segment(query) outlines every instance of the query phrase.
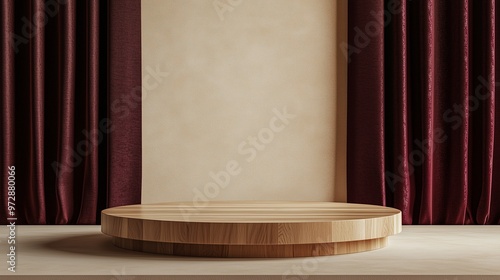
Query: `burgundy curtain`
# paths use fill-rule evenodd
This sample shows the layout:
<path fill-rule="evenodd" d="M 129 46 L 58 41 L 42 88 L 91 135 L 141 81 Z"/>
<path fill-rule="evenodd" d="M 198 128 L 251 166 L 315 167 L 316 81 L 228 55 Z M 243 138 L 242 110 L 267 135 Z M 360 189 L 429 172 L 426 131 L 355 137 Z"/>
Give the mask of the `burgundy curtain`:
<path fill-rule="evenodd" d="M 0 28 L 2 32 L 0 51 L 1 72 L 0 81 L 2 117 L 1 126 L 1 180 L 0 221 L 6 224 L 7 218 L 16 217 L 18 224 L 94 224 L 100 222 L 100 210 L 107 207 L 126 204 L 140 203 L 141 185 L 141 94 L 140 0 L 111 0 L 107 1 L 91 0 L 78 1 L 74 0 L 1 0 L 0 5 Z M 9 178 L 7 173 L 10 166 L 15 166 L 15 210 L 12 214 L 7 210 Z"/>
<path fill-rule="evenodd" d="M 500 46 L 500 1 L 490 0 L 349 0 L 349 39 L 348 106 L 348 201 L 393 206 L 402 210 L 404 224 L 500 224 L 500 98 L 496 99 L 496 93 L 500 92 L 499 57 L 496 53 Z"/>

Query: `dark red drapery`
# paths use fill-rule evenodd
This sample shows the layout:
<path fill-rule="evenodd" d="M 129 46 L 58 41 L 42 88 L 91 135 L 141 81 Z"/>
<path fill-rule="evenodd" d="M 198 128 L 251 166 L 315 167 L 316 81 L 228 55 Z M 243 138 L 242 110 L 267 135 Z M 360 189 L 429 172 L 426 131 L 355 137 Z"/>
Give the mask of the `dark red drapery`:
<path fill-rule="evenodd" d="M 102 208 L 126 204 L 140 203 L 141 181 L 141 94 L 140 0 L 79 1 L 73 0 L 5 0 L 0 3 L 0 27 L 1 31 L 0 60 L 2 69 L 0 79 L 2 117 L 1 128 L 1 180 L 0 221 L 5 224 L 7 217 L 11 217 L 7 210 L 8 180 L 8 166 L 15 166 L 15 215 L 18 224 L 98 224 Z"/>
<path fill-rule="evenodd" d="M 495 97 L 500 90 L 499 57 L 495 52 L 499 49 L 500 1 L 444 0 L 349 0 L 349 9 L 348 132 L 348 201 L 393 206 L 402 210 L 404 224 L 500 224 L 500 100 Z"/>

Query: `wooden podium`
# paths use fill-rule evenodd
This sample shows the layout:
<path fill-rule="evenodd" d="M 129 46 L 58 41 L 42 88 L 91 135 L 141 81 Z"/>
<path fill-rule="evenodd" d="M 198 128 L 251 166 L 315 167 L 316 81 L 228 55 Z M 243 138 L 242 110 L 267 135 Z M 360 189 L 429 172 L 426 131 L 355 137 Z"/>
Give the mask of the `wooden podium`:
<path fill-rule="evenodd" d="M 248 257 L 277 258 L 334 255 L 361 252 L 382 248 L 388 244 L 388 236 L 402 232 L 401 213 L 398 209 L 372 205 L 326 202 L 243 201 L 218 201 L 195 205 L 191 202 L 172 202 L 156 204 L 133 205 L 110 208 L 102 211 L 102 232 L 112 237 L 115 245 L 122 248 L 147 252 L 174 255 L 208 257 Z"/>

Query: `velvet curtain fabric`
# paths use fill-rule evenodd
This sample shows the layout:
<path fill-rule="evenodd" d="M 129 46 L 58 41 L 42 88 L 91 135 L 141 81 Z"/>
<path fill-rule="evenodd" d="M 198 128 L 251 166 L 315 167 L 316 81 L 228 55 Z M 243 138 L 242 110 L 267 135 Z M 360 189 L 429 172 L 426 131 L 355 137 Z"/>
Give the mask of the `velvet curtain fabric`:
<path fill-rule="evenodd" d="M 73 0 L 1 0 L 0 5 L 1 50 L 0 55 L 2 69 L 0 79 L 2 117 L 1 126 L 1 179 L 0 221 L 6 224 L 6 218 L 11 216 L 7 210 L 8 182 L 8 167 L 15 166 L 15 215 L 18 224 L 95 224 L 100 222 L 100 212 L 103 208 L 126 204 L 140 203 L 141 185 L 141 55 L 140 32 L 140 0 L 79 1 Z"/>
<path fill-rule="evenodd" d="M 500 99 L 495 96 L 500 89 L 499 60 L 500 1 L 444 0 L 349 0 L 349 48 L 345 53 L 349 56 L 348 85 L 348 201 L 393 206 L 402 210 L 404 224 L 500 224 L 500 138 Z"/>

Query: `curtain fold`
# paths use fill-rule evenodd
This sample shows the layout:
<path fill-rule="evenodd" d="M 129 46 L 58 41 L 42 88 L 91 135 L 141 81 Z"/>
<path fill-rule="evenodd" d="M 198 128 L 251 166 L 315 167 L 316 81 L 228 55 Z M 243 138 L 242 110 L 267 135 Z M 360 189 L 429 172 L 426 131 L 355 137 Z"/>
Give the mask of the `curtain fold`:
<path fill-rule="evenodd" d="M 385 205 L 386 201 L 384 187 L 385 153 L 383 124 L 384 126 L 384 59 L 384 33 L 383 24 L 372 20 L 371 11 L 382 11 L 384 6 L 383 0 L 361 1 L 354 3 L 349 0 L 348 7 L 348 34 L 349 48 L 356 50 L 349 56 L 348 75 L 348 127 L 347 136 L 348 140 L 347 171 L 348 184 L 347 191 L 348 201 L 355 197 L 357 201 L 363 201 L 367 203 L 379 203 Z M 359 32 L 363 32 L 361 24 L 370 22 L 370 38 L 364 35 L 359 35 Z M 370 178 L 370 192 L 365 191 L 363 186 L 366 182 L 364 178 Z M 353 44 L 359 47 L 352 48 Z M 373 73 L 381 73 L 374 76 Z M 369 47 L 362 48 L 368 44 Z"/>
<path fill-rule="evenodd" d="M 109 102 L 110 106 L 109 117 L 114 126 L 121 127 L 110 134 L 109 161 L 117 163 L 109 166 L 109 183 L 116 187 L 108 189 L 108 205 L 117 206 L 123 203 L 132 204 L 141 194 L 141 189 L 136 187 L 141 185 L 141 151 L 142 147 L 141 138 L 136 139 L 136 135 L 141 135 L 141 80 L 140 71 L 141 67 L 140 8 L 140 1 L 132 1 L 110 0 L 110 6 L 109 25 L 110 48 L 109 57 L 109 65 L 111 69 L 120 69 L 120 71 L 110 72 L 108 77 L 110 89 Z M 135 13 L 128 13 L 128 11 L 139 11 Z M 134 161 L 129 160 L 130 158 L 139 159 Z"/>
<path fill-rule="evenodd" d="M 8 167 L 14 164 L 15 152 L 15 133 L 14 122 L 15 108 L 14 104 L 15 100 L 14 91 L 14 50 L 10 45 L 10 34 L 14 34 L 14 0 L 0 1 L 0 23 L 2 31 L 0 35 L 0 61 L 2 68 L 0 75 L 0 87 L 2 90 L 0 105 L 2 109 L 2 116 L 0 125 L 2 137 L 0 137 L 0 150 L 2 157 L 1 167 L 2 169 L 2 176 L 0 180 L 2 192 L 2 196 L 0 200 L 0 205 L 2 213 L 2 222 L 6 222 L 4 216 L 6 213 L 7 205 Z"/>
<path fill-rule="evenodd" d="M 450 1 L 436 0 L 380 0 L 374 1 L 350 0 L 349 5 L 349 63 L 348 154 L 348 201 L 392 206 L 402 209 L 404 224 L 500 224 L 500 208 L 495 201 L 500 201 L 500 163 L 499 124 L 495 120 L 500 114 L 495 96 L 500 84 L 498 78 L 497 37 L 499 4 L 493 0 L 481 1 L 459 0 Z"/>
<path fill-rule="evenodd" d="M 33 0 L 13 1 L 1 1 L 1 44 L 2 136 L 1 140 L 2 162 L 2 191 L 0 219 L 4 224 L 11 215 L 7 210 L 8 183 L 7 168 L 15 165 L 16 200 L 15 215 L 18 224 L 95 224 L 100 222 L 100 210 L 111 206 L 140 203 L 141 177 L 141 121 L 140 0 L 84 0 Z M 117 111 L 129 103 L 123 103 L 111 108 L 112 100 L 129 100 L 133 93 L 137 97 L 127 116 L 117 115 Z"/>

